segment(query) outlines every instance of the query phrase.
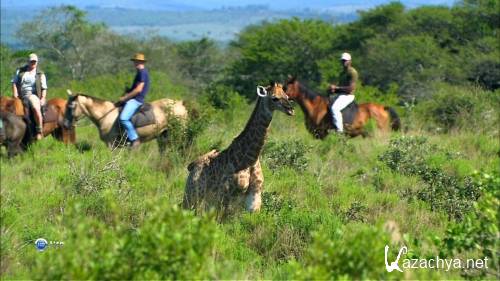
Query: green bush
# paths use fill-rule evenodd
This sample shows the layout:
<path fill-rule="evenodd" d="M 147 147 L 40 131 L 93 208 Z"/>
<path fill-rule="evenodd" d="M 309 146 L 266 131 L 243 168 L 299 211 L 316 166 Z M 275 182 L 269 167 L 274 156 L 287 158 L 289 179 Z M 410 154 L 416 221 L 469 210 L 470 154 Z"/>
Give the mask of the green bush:
<path fill-rule="evenodd" d="M 218 83 L 214 83 L 208 87 L 205 91 L 204 97 L 208 103 L 212 106 L 217 109 L 228 109 L 238 107 L 243 103 L 244 103 L 244 99 L 236 92 L 231 88 L 222 84 Z"/>
<path fill-rule="evenodd" d="M 470 278 L 487 277 L 499 278 L 498 265 L 499 265 L 498 252 L 500 245 L 498 238 L 499 232 L 498 223 L 499 219 L 498 207 L 500 204 L 500 174 L 496 172 L 493 174 L 479 173 L 475 174 L 474 180 L 483 192 L 480 199 L 474 204 L 472 212 L 466 215 L 463 221 L 451 225 L 446 232 L 446 236 L 442 243 L 444 255 L 450 256 L 467 251 L 475 251 L 478 258 L 489 257 L 488 270 L 478 270 L 464 271 L 463 275 Z M 469 256 L 466 258 L 473 258 Z"/>
<path fill-rule="evenodd" d="M 126 228 L 122 226 L 110 227 L 92 218 L 74 216 L 73 220 L 67 222 L 67 235 L 64 239 L 64 247 L 58 250 L 50 249 L 43 253 L 37 260 L 31 276 L 36 278 L 57 279 L 149 279 L 203 279 L 210 278 L 209 263 L 213 245 L 217 235 L 215 230 L 216 226 L 212 219 L 205 217 L 196 217 L 190 213 L 180 210 L 176 207 L 155 204 L 151 204 L 151 210 L 141 226 L 135 229 Z M 74 208 L 71 212 L 79 212 L 78 208 Z"/>
<path fill-rule="evenodd" d="M 480 187 L 472 181 L 470 177 L 460 178 L 446 173 L 440 168 L 434 167 L 429 164 L 430 156 L 440 152 L 438 148 L 434 145 L 429 144 L 425 137 L 411 137 L 403 136 L 390 141 L 389 149 L 379 156 L 380 160 L 393 170 L 406 175 L 414 175 L 420 177 L 426 184 L 426 188 L 422 189 L 417 192 L 417 198 L 429 203 L 432 210 L 444 210 L 448 214 L 449 218 L 462 218 L 467 211 L 471 208 L 473 203 L 477 200 L 480 195 Z"/>
<path fill-rule="evenodd" d="M 384 249 L 385 245 L 390 245 L 390 240 L 389 235 L 383 231 L 375 227 L 355 224 L 336 231 L 334 237 L 330 237 L 323 232 L 317 232 L 314 236 L 312 244 L 305 259 L 306 267 L 303 268 L 297 264 L 294 279 L 323 280 L 353 279 L 355 280 L 376 279 L 401 278 L 401 274 L 397 273 L 388 274 L 385 268 L 384 259 Z M 391 247 L 392 253 L 396 247 Z"/>
<path fill-rule="evenodd" d="M 308 161 L 306 155 L 312 148 L 299 140 L 291 140 L 289 141 L 271 141 L 267 143 L 264 149 L 263 153 L 265 161 L 267 165 L 271 170 L 275 172 L 279 169 L 284 166 L 291 168 L 298 172 L 302 172 L 306 170 L 308 166 Z"/>
<path fill-rule="evenodd" d="M 459 87 L 442 84 L 437 84 L 433 86 L 434 92 L 431 98 L 422 101 L 416 105 L 412 119 L 420 123 L 422 127 L 435 132 L 447 133 L 453 130 L 461 129 L 490 134 L 498 133 L 498 129 L 496 125 L 499 121 L 499 116 L 495 113 L 495 109 L 500 105 L 500 91 L 495 92 L 485 91 L 478 87 Z"/>

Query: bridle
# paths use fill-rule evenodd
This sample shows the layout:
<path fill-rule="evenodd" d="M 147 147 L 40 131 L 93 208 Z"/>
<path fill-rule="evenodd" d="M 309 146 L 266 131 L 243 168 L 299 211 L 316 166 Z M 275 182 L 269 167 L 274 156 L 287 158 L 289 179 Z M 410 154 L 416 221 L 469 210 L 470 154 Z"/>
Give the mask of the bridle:
<path fill-rule="evenodd" d="M 86 116 L 82 114 L 80 117 L 76 118 L 74 117 L 73 112 L 73 111 L 76 106 L 75 102 L 76 97 L 68 104 L 68 108 L 72 109 L 71 110 L 69 115 L 71 116 L 71 120 L 68 119 L 70 118 L 66 118 L 67 121 L 71 123 L 71 125 L 86 117 Z M 115 107 L 108 111 L 102 116 L 95 121 L 99 122 L 103 119 L 109 114 L 116 109 L 119 109 L 119 107 L 116 107 L 115 105 Z"/>

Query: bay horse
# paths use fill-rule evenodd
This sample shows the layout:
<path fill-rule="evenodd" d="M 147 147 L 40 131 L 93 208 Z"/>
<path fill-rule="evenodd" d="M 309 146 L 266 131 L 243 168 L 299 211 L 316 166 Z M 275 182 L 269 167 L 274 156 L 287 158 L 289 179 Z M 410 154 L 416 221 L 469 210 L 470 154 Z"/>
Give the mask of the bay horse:
<path fill-rule="evenodd" d="M 56 139 L 66 144 L 74 144 L 76 140 L 76 134 L 74 128 L 64 128 L 63 123 L 66 104 L 66 100 L 59 98 L 53 98 L 48 100 L 46 104 L 44 114 L 42 135 L 44 137 L 51 135 Z M 35 140 L 34 121 L 33 116 L 26 116 L 29 111 L 25 111 L 22 99 L 3 96 L 0 96 L 0 111 L 5 112 L 9 112 L 23 118 L 27 126 L 24 138 L 23 139 L 23 146 L 25 147 Z"/>
<path fill-rule="evenodd" d="M 84 117 L 88 117 L 93 124 L 98 128 L 100 139 L 106 143 L 108 147 L 112 149 L 124 144 L 124 137 L 127 133 L 121 127 L 119 120 L 119 109 L 114 102 L 105 100 L 80 93 L 74 94 L 68 89 L 68 100 L 64 122 L 66 126 L 72 126 L 74 122 Z M 182 101 L 165 98 L 151 102 L 151 108 L 155 119 L 155 123 L 136 128 L 140 142 L 146 142 L 156 138 L 161 154 L 165 150 L 167 139 L 167 126 L 172 122 L 179 121 L 184 128 L 187 123 L 188 112 Z"/>
<path fill-rule="evenodd" d="M 334 129 L 333 120 L 329 107 L 330 103 L 330 99 L 314 92 L 310 90 L 303 85 L 294 77 L 290 77 L 286 83 L 286 94 L 293 100 L 298 103 L 305 115 L 305 124 L 308 131 L 317 139 L 324 139 L 328 134 L 329 130 Z M 399 130 L 401 125 L 400 120 L 396 112 L 390 107 L 374 103 L 364 103 L 358 105 L 358 110 L 354 117 L 352 124 L 345 124 L 345 133 L 351 137 L 361 135 L 366 138 L 367 133 L 364 127 L 370 119 L 374 119 L 379 130 L 388 131 L 390 127 L 395 131 Z"/>

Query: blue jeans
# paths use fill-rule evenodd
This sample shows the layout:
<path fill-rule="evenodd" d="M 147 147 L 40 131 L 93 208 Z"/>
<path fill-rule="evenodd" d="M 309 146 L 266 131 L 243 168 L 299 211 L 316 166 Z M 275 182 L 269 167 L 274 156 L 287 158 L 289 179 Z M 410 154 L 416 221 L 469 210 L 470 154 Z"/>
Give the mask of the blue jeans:
<path fill-rule="evenodd" d="M 137 110 L 137 109 L 143 104 L 134 99 L 132 99 L 127 101 L 120 115 L 120 121 L 127 131 L 128 139 L 133 142 L 139 138 L 135 129 L 131 121 L 130 120 Z"/>

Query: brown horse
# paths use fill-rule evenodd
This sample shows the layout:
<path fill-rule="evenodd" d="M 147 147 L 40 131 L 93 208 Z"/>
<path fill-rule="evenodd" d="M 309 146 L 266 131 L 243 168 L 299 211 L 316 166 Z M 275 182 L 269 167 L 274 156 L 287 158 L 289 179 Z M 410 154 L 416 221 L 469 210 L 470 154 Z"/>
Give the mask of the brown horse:
<path fill-rule="evenodd" d="M 54 98 L 47 101 L 46 110 L 44 114 L 43 133 L 43 137 L 51 135 L 58 140 L 67 144 L 69 143 L 74 144 L 76 139 L 75 134 L 75 129 L 73 128 L 66 129 L 63 125 L 64 116 L 66 105 L 66 100 L 59 98 Z M 0 96 L 0 110 L 4 112 L 10 112 L 21 117 L 25 117 L 24 107 L 21 99 L 8 97 L 4 96 Z M 33 141 L 34 137 L 28 128 L 25 137 L 23 141 L 23 145 L 27 145 Z M 25 122 L 28 124 L 35 121 L 25 118 Z"/>
<path fill-rule="evenodd" d="M 295 77 L 290 77 L 287 82 L 286 92 L 290 99 L 294 100 L 299 104 L 305 115 L 305 122 L 307 130 L 316 138 L 320 139 L 324 139 L 330 130 L 334 129 L 331 113 L 329 106 L 330 101 L 328 97 L 320 95 L 308 89 L 298 81 Z M 352 137 L 360 135 L 366 137 L 367 133 L 364 127 L 372 117 L 380 130 L 387 131 L 391 128 L 396 131 L 400 129 L 400 120 L 397 114 L 392 108 L 374 103 L 364 103 L 358 105 L 358 110 L 351 125 L 345 123 L 346 134 Z"/>

